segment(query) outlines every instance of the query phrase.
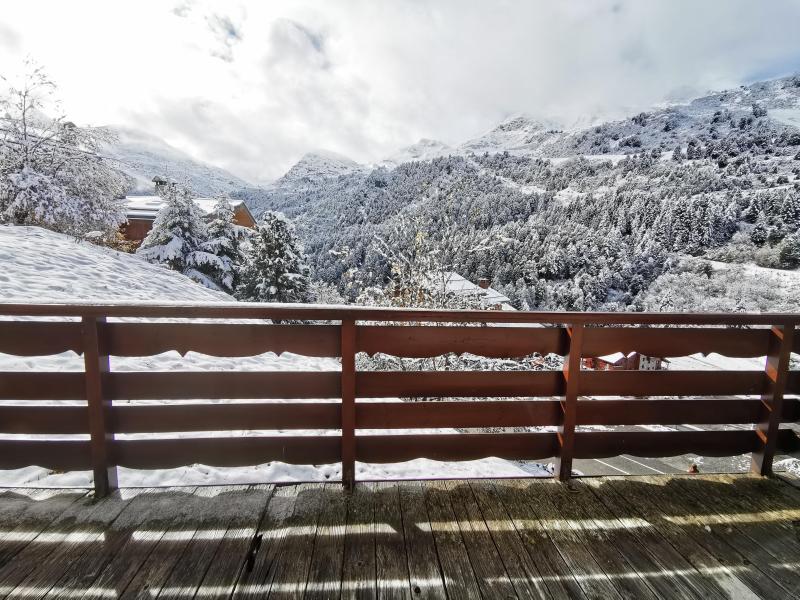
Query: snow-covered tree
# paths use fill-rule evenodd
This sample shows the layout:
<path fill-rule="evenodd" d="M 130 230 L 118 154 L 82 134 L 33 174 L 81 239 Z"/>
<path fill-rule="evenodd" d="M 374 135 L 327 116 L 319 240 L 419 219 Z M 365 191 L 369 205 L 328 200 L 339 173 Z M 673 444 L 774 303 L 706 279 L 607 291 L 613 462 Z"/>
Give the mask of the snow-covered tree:
<path fill-rule="evenodd" d="M 781 243 L 779 247 L 779 258 L 781 263 L 781 267 L 792 269 L 800 266 L 800 232 L 798 232 L 785 238 Z"/>
<path fill-rule="evenodd" d="M 305 258 L 296 238 L 293 227 L 281 213 L 266 212 L 251 238 L 248 251 L 243 265 L 240 271 L 240 283 L 236 290 L 236 297 L 242 300 L 261 302 L 307 302 L 309 298 L 309 270 L 306 264 Z"/>
<path fill-rule="evenodd" d="M 217 198 L 213 213 L 213 217 L 207 228 L 207 240 L 201 244 L 201 249 L 209 255 L 214 257 L 198 267 L 201 272 L 222 291 L 233 294 L 238 283 L 238 271 L 244 262 L 244 258 L 242 245 L 247 236 L 247 229 L 238 225 L 234 222 L 234 212 L 229 199 L 222 195 Z"/>
<path fill-rule="evenodd" d="M 204 272 L 211 265 L 221 262 L 218 257 L 203 248 L 208 239 L 208 230 L 201 210 L 195 203 L 189 190 L 183 186 L 173 183 L 163 187 L 161 193 L 164 200 L 164 205 L 159 212 L 150 231 L 137 251 L 138 255 L 149 262 L 163 264 L 174 270 L 180 272 L 213 289 L 219 288 Z"/>
<path fill-rule="evenodd" d="M 112 139 L 106 130 L 78 127 L 62 115 L 55 94 L 55 86 L 40 67 L 26 63 L 26 72 L 17 84 L 2 78 L 8 90 L 0 99 L 0 222 L 24 225 L 38 225 L 61 232 L 81 236 L 93 231 L 109 236 L 124 220 L 124 203 L 121 199 L 128 184 L 126 179 L 111 162 L 99 155 L 100 145 Z"/>

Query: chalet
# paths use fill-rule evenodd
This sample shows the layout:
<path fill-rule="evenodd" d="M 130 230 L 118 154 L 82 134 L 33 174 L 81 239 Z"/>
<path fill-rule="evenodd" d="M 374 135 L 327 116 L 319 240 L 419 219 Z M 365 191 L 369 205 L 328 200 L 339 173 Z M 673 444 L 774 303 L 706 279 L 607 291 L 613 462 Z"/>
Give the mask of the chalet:
<path fill-rule="evenodd" d="M 141 242 L 150 230 L 157 215 L 164 204 L 164 200 L 159 196 L 128 196 L 125 198 L 126 204 L 126 222 L 121 228 L 122 235 L 129 241 L 137 244 Z M 255 219 L 243 201 L 236 199 L 231 199 L 231 203 L 234 213 L 234 222 L 239 225 L 250 228 L 256 228 Z M 216 202 L 216 198 L 195 198 L 194 202 L 210 220 Z"/>
<path fill-rule="evenodd" d="M 515 310 L 511 304 L 511 300 L 504 295 L 490 287 L 488 279 L 479 279 L 477 284 L 471 282 L 459 274 L 454 272 L 445 273 L 445 279 L 444 286 L 446 291 L 462 297 L 472 297 L 479 298 L 482 309 L 497 310 Z"/>
<path fill-rule="evenodd" d="M 604 356 L 587 358 L 583 358 L 583 366 L 588 369 L 595 370 L 631 370 L 652 371 L 665 369 L 669 361 L 663 358 L 644 355 L 637 352 L 631 352 L 627 354 L 619 352 Z"/>

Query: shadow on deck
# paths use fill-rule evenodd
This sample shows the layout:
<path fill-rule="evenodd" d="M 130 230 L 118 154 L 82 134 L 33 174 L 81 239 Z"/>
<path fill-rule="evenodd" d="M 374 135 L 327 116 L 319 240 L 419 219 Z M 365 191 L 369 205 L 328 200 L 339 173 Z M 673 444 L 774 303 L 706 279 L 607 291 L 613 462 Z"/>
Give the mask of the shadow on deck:
<path fill-rule="evenodd" d="M 264 598 L 268 597 L 537 598 L 784 598 L 800 596 L 800 490 L 780 479 L 700 475 L 581 479 L 566 485 L 549 480 L 534 480 L 362 483 L 349 495 L 337 484 L 309 484 L 121 490 L 97 502 L 84 490 L 4 490 L 0 496 L 0 598 Z"/>

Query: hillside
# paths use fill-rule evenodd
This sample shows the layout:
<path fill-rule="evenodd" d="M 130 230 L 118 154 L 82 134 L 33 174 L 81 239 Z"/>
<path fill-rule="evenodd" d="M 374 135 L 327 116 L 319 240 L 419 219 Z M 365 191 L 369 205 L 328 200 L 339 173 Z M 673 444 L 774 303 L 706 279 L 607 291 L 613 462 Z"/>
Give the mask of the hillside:
<path fill-rule="evenodd" d="M 134 186 L 130 193 L 152 193 L 154 176 L 161 176 L 187 182 L 196 194 L 203 196 L 213 196 L 220 193 L 226 193 L 249 186 L 247 182 L 220 168 L 206 164 L 193 158 L 162 140 L 150 134 L 128 128 L 108 127 L 117 140 L 103 148 L 103 153 L 118 161 L 120 169 L 134 180 Z"/>
<path fill-rule="evenodd" d="M 390 271 L 379 240 L 389 240 L 397 252 L 409 251 L 421 241 L 437 251 L 444 266 L 474 280 L 485 276 L 520 308 L 621 310 L 640 306 L 651 283 L 677 266 L 679 256 L 707 257 L 720 261 L 787 269 L 800 266 L 800 116 L 800 77 L 788 77 L 709 95 L 687 104 L 662 107 L 621 120 L 565 132 L 522 115 L 513 117 L 486 134 L 452 149 L 430 141 L 397 156 L 413 159 L 397 164 L 391 159 L 374 168 L 349 169 L 339 174 L 306 176 L 300 186 L 284 178 L 279 186 L 241 193 L 255 213 L 277 209 L 295 219 L 317 278 L 336 284 L 351 299 L 366 286 L 384 283 Z"/>

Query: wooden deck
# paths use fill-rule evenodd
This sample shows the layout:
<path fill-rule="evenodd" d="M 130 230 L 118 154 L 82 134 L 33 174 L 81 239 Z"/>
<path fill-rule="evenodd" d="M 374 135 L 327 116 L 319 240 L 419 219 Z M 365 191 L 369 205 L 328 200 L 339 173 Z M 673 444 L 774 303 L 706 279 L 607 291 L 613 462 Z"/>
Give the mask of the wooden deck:
<path fill-rule="evenodd" d="M 96 502 L 86 490 L 3 490 L 0 496 L 0 598 L 356 598 L 787 598 L 800 596 L 800 490 L 782 479 L 702 475 L 666 477 L 589 478 L 565 484 L 544 480 L 360 483 L 351 495 L 336 484 L 310 484 L 120 490 Z"/>

